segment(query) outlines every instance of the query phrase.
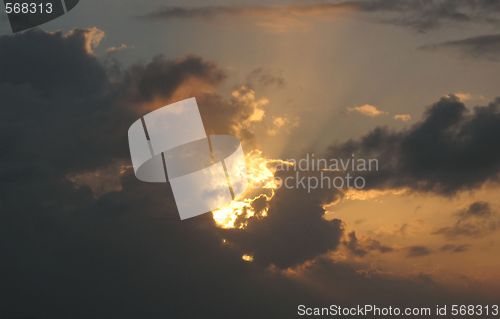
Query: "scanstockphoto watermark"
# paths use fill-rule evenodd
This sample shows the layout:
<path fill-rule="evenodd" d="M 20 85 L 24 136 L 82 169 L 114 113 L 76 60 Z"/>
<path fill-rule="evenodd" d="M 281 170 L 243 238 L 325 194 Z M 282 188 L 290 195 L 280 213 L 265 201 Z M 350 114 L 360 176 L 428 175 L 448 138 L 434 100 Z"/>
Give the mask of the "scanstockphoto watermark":
<path fill-rule="evenodd" d="M 376 158 L 371 158 L 357 157 L 354 153 L 350 157 L 338 158 L 324 158 L 316 156 L 314 153 L 307 153 L 305 157 L 297 159 L 289 159 L 277 165 L 275 179 L 278 188 L 293 189 L 304 189 L 309 193 L 314 190 L 323 189 L 334 189 L 341 190 L 352 189 L 361 190 L 365 188 L 367 183 L 367 176 L 371 172 L 375 172 L 379 171 L 379 160 Z"/>

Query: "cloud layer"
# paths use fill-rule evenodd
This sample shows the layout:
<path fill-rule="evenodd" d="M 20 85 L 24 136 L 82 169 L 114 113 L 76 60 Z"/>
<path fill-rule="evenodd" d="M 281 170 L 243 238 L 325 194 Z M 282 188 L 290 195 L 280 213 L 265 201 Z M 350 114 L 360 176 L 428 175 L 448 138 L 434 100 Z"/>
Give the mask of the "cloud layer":
<path fill-rule="evenodd" d="M 228 17 L 244 17 L 259 20 L 261 26 L 283 31 L 290 27 L 304 25 L 303 18 L 318 17 L 334 17 L 337 13 L 347 10 L 367 13 L 374 15 L 378 21 L 410 27 L 420 31 L 428 31 L 452 23 L 456 24 L 473 23 L 489 24 L 497 26 L 500 22 L 498 15 L 500 11 L 500 6 L 497 1 L 479 0 L 432 0 L 428 1 L 410 0 L 406 1 L 390 0 L 354 0 L 350 1 L 311 2 L 306 4 L 256 5 L 218 5 L 193 7 L 185 6 L 169 6 L 160 8 L 146 15 L 146 19 L 212 19 Z M 277 29 L 277 20 L 282 21 Z"/>

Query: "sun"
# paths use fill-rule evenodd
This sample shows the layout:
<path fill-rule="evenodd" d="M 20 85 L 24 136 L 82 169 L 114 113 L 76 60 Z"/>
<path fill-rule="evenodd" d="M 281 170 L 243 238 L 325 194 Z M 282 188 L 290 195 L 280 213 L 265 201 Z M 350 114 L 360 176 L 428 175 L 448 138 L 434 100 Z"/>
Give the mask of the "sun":
<path fill-rule="evenodd" d="M 269 209 L 269 202 L 271 201 L 280 185 L 274 176 L 279 165 L 290 165 L 292 164 L 282 160 L 270 159 L 266 159 L 260 150 L 254 150 L 245 155 L 246 167 L 246 177 L 248 182 L 248 186 L 246 191 L 226 206 L 213 211 L 212 216 L 217 226 L 224 229 L 243 229 L 247 227 L 249 220 L 253 218 L 260 219 L 267 217 Z"/>

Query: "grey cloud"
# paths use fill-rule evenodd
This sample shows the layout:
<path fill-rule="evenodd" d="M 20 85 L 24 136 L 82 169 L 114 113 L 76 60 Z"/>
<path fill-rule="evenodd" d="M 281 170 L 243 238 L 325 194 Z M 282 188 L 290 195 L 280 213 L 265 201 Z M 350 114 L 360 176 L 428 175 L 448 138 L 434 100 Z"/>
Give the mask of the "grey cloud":
<path fill-rule="evenodd" d="M 256 5 L 237 5 L 203 6 L 195 7 L 175 6 L 163 7 L 144 16 L 149 19 L 211 19 L 226 16 L 252 16 L 256 17 L 273 14 L 282 14 L 296 17 L 321 14 L 325 15 L 347 8 L 375 15 L 378 21 L 410 27 L 422 31 L 427 31 L 441 26 L 447 23 L 480 23 L 498 25 L 500 20 L 498 16 L 500 5 L 497 0 L 432 0 L 428 1 L 412 0 L 403 1 L 393 0 L 352 0 L 354 1 L 319 2 L 319 1 L 306 4 Z"/>
<path fill-rule="evenodd" d="M 0 37 L 0 92 L 2 96 L 1 127 L 6 133 L 0 139 L 4 151 L 0 156 L 4 162 L 11 163 L 15 168 L 3 164 L 0 171 L 6 179 L 20 172 L 24 174 L 60 175 L 94 169 L 109 164 L 115 159 L 129 159 L 126 133 L 129 125 L 145 112 L 139 105 L 155 101 L 155 105 L 168 100 L 174 92 L 191 77 L 215 85 L 224 79 L 224 73 L 215 65 L 198 57 L 190 56 L 172 61 L 160 56 L 145 64 L 138 64 L 124 70 L 117 70 L 111 79 L 102 62 L 86 51 L 88 30 L 75 30 L 68 33 L 59 32 L 51 33 L 32 31 L 12 36 Z M 230 123 L 232 114 L 222 114 Z M 33 161 L 38 163 L 35 167 Z"/>
<path fill-rule="evenodd" d="M 285 78 L 278 72 L 274 70 L 267 69 L 262 67 L 254 68 L 247 77 L 246 82 L 251 87 L 262 87 L 266 88 L 272 86 L 279 88 L 285 87 L 286 82 Z"/>
<path fill-rule="evenodd" d="M 367 270 L 361 267 L 337 261 L 330 260 L 326 257 L 318 257 L 307 266 L 300 270 L 303 275 L 299 278 L 305 281 L 322 293 L 329 300 L 335 300 L 336 304 L 354 305 L 361 304 L 384 304 L 388 302 L 395 305 L 424 305 L 437 301 L 445 303 L 455 300 L 472 300 L 484 298 L 484 296 L 471 296 L 462 290 L 451 290 L 441 287 L 431 275 L 421 273 L 415 276 L 409 276 L 405 278 L 387 275 L 376 271 Z"/>
<path fill-rule="evenodd" d="M 313 192 L 309 194 L 305 190 L 287 189 L 283 188 L 278 190 L 270 204 L 268 216 L 264 219 L 251 221 L 245 231 L 225 231 L 225 236 L 239 245 L 243 251 L 247 251 L 254 254 L 256 262 L 267 265 L 272 264 L 282 268 L 295 266 L 338 247 L 343 231 L 342 222 L 336 219 L 331 221 L 323 219 L 324 210 L 321 205 L 328 202 L 334 196 L 325 192 Z"/>
<path fill-rule="evenodd" d="M 407 256 L 410 257 L 420 257 L 430 255 L 432 251 L 427 247 L 423 246 L 411 246 L 413 247 L 409 247 L 408 250 Z"/>
<path fill-rule="evenodd" d="M 363 248 L 362 248 L 356 235 L 355 232 L 352 232 L 348 234 L 348 239 L 345 243 L 346 248 L 353 254 L 357 256 L 364 256 L 369 252 Z"/>
<path fill-rule="evenodd" d="M 393 131 L 383 127 L 376 128 L 364 137 L 331 147 L 327 153 L 331 158 L 348 157 L 354 154 L 358 157 L 379 159 L 380 170 L 366 174 L 367 188 L 395 188 L 404 187 L 423 192 L 434 192 L 446 195 L 452 195 L 458 191 L 475 188 L 487 181 L 497 182 L 500 170 L 500 140 L 496 137 L 500 135 L 500 99 L 496 99 L 488 105 L 476 107 L 471 111 L 453 95 L 441 99 L 427 110 L 423 119 L 407 130 Z"/>
<path fill-rule="evenodd" d="M 497 231 L 500 227 L 500 219 L 490 206 L 490 204 L 485 202 L 473 202 L 466 210 L 458 212 L 456 215 L 456 221 L 453 226 L 440 228 L 433 233 L 435 234 L 444 236 L 451 239 L 461 237 L 479 237 L 487 235 Z"/>
<path fill-rule="evenodd" d="M 466 56 L 476 58 L 482 58 L 496 62 L 500 61 L 499 57 L 500 55 L 500 34 L 493 34 L 489 35 L 483 35 L 452 41 L 445 42 L 433 45 L 424 46 L 422 49 L 427 50 L 452 50 L 463 54 Z"/>
<path fill-rule="evenodd" d="M 354 255 L 362 257 L 366 255 L 371 252 L 376 251 L 382 253 L 386 253 L 394 251 L 394 248 L 390 247 L 391 246 L 384 245 L 378 241 L 373 239 L 369 239 L 362 242 L 358 239 L 355 232 L 351 232 L 348 235 L 348 239 L 344 243 L 344 244 L 348 250 Z"/>
<path fill-rule="evenodd" d="M 466 220 L 472 218 L 489 218 L 494 214 L 489 203 L 483 201 L 479 201 L 471 204 L 470 205 L 465 211 L 459 213 L 458 215 L 460 220 Z"/>
<path fill-rule="evenodd" d="M 364 0 L 351 2 L 358 5 L 363 11 L 377 14 L 377 18 L 383 22 L 414 28 L 419 31 L 424 32 L 441 27 L 447 24 L 452 24 L 477 23 L 498 26 L 500 22 L 498 15 L 500 11 L 500 2 L 496 0 L 430 0 L 426 1 L 414 0 L 401 1 L 395 0 Z"/>
<path fill-rule="evenodd" d="M 332 3 L 323 3 L 299 4 L 275 5 L 221 5 L 192 7 L 174 6 L 163 7 L 146 15 L 145 18 L 152 19 L 171 19 L 176 18 L 181 19 L 210 18 L 214 18 L 222 16 L 259 16 L 272 14 L 297 15 L 295 16 L 311 15 L 321 13 L 325 13 L 334 12 L 340 9 L 351 8 L 357 8 L 357 4 L 348 2 Z"/>
<path fill-rule="evenodd" d="M 225 79 L 225 75 L 214 63 L 206 61 L 197 56 L 189 56 L 175 60 L 170 60 L 162 56 L 156 56 L 152 61 L 145 65 L 141 64 L 135 65 L 123 72 L 122 88 L 126 93 L 131 94 L 130 99 L 138 101 L 150 101 L 154 99 L 165 99 L 171 96 L 174 91 L 185 81 L 192 77 L 216 85 Z"/>
<path fill-rule="evenodd" d="M 444 252 L 457 253 L 462 253 L 468 251 L 469 247 L 470 246 L 463 244 L 463 245 L 445 244 L 447 245 L 443 245 L 440 249 L 440 251 Z"/>
<path fill-rule="evenodd" d="M 38 31 L 34 31 L 16 35 L 0 37 L 0 67 L 2 71 L 0 75 L 0 84 L 8 84 L 16 86 L 23 86 L 27 89 L 32 89 L 46 97 L 53 97 L 54 95 L 72 97 L 97 96 L 102 94 L 107 85 L 107 78 L 104 70 L 100 65 L 96 58 L 88 54 L 85 49 L 87 38 L 91 36 L 92 31 L 77 29 L 70 33 L 56 32 L 51 34 Z M 71 52 L 72 56 L 65 54 Z"/>

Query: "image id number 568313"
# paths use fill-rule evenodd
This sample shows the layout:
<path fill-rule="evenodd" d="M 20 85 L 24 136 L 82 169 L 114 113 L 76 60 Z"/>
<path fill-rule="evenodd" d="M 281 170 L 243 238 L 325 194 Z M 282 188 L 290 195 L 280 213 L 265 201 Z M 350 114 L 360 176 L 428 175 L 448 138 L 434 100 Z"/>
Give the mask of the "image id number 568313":
<path fill-rule="evenodd" d="M 43 3 L 27 2 L 5 2 L 5 12 L 8 14 L 51 14 L 53 11 L 53 4 L 50 2 Z"/>

